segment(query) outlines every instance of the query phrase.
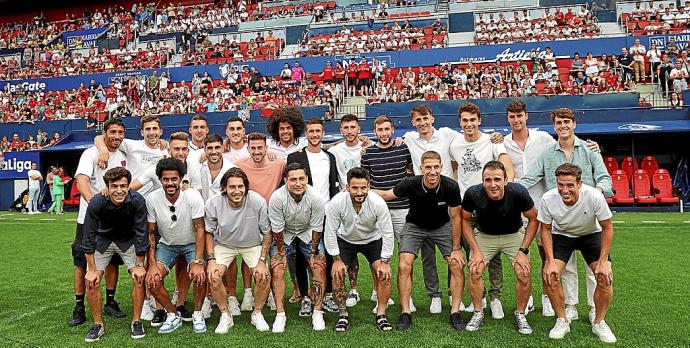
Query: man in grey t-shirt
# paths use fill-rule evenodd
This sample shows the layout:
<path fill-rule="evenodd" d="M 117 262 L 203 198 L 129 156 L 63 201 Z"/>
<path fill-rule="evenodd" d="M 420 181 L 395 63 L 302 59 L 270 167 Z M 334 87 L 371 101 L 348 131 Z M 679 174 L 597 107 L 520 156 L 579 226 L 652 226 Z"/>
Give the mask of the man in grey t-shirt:
<path fill-rule="evenodd" d="M 245 173 L 240 168 L 230 168 L 221 179 L 221 194 L 212 197 L 207 201 L 205 209 L 206 251 L 208 256 L 207 273 L 212 295 L 222 313 L 215 333 L 226 333 L 234 324 L 227 305 L 228 294 L 223 283 L 223 274 L 238 254 L 249 267 L 255 280 L 254 310 L 251 315 L 251 323 L 260 331 L 266 331 L 270 329 L 263 316 L 261 310 L 266 301 L 270 287 L 270 276 L 266 261 L 272 240 L 266 202 L 258 193 L 249 190 L 249 181 Z"/>

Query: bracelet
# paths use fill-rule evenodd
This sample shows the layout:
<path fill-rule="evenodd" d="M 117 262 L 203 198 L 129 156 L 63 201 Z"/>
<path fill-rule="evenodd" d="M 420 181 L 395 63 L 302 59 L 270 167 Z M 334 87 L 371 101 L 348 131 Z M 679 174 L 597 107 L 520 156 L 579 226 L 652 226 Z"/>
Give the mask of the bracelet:
<path fill-rule="evenodd" d="M 206 259 L 207 261 L 208 262 L 212 260 L 215 261 L 216 259 L 216 258 L 212 256 L 213 257 L 209 257 Z"/>

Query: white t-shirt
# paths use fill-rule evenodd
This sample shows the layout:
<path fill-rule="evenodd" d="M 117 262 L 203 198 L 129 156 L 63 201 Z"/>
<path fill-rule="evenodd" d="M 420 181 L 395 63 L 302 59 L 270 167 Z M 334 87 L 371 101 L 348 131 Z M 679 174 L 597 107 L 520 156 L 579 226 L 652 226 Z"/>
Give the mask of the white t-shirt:
<path fill-rule="evenodd" d="M 407 145 L 411 155 L 413 166 L 414 175 L 421 175 L 421 157 L 424 152 L 432 150 L 436 152 L 441 156 L 442 162 L 442 167 L 441 174 L 449 178 L 453 178 L 452 171 L 450 151 L 450 145 L 456 137 L 461 137 L 460 133 L 446 127 L 442 127 L 438 129 L 434 129 L 432 136 L 428 141 L 421 138 L 417 131 L 408 132 L 403 136 L 405 144 Z"/>
<path fill-rule="evenodd" d="M 268 140 L 268 148 L 271 152 L 275 153 L 277 157 L 286 160 L 288 155 L 294 152 L 296 152 L 307 146 L 308 144 L 306 137 L 300 137 L 295 145 L 294 143 L 287 147 L 283 147 L 280 143 L 273 140 Z"/>
<path fill-rule="evenodd" d="M 468 142 L 464 136 L 456 137 L 450 146 L 450 158 L 458 163 L 457 176 L 456 180 L 458 183 L 463 197 L 466 190 L 471 186 L 482 183 L 482 170 L 484 165 L 491 160 L 497 160 L 501 154 L 507 153 L 505 146 L 502 144 L 493 144 L 490 139 L 490 135 L 481 132 L 480 138 L 473 142 Z"/>
<path fill-rule="evenodd" d="M 109 153 L 109 159 L 107 168 L 101 169 L 97 164 L 99 153 L 98 149 L 94 145 L 83 152 L 80 158 L 77 169 L 74 176 L 85 175 L 89 177 L 89 189 L 94 194 L 98 193 L 105 187 L 105 183 L 102 178 L 106 171 L 115 167 L 123 167 L 127 168 L 127 157 L 122 151 L 118 150 Z M 82 196 L 80 202 L 78 218 L 77 220 L 78 224 L 83 224 L 85 217 L 88 204 Z"/>
<path fill-rule="evenodd" d="M 312 183 L 315 190 L 326 203 L 330 200 L 330 184 L 329 180 L 330 174 L 330 161 L 328 155 L 323 150 L 318 153 L 313 153 L 309 151 L 305 150 L 309 164 L 311 175 Z"/>
<path fill-rule="evenodd" d="M 339 179 L 340 187 L 345 187 L 347 183 L 347 172 L 351 169 L 360 166 L 361 160 L 361 151 L 362 149 L 361 142 L 358 142 L 357 145 L 350 147 L 345 142 L 341 142 L 328 150 L 335 156 Z"/>
<path fill-rule="evenodd" d="M 579 197 L 577 202 L 572 206 L 567 206 L 562 200 L 557 187 L 548 191 L 543 195 L 538 212 L 537 220 L 543 223 L 552 225 L 552 234 L 557 234 L 572 238 L 574 238 L 602 231 L 599 221 L 610 219 L 613 216 L 606 202 L 604 195 L 596 188 L 583 184 L 579 192 Z"/>
<path fill-rule="evenodd" d="M 231 168 L 235 167 L 234 163 L 224 160 L 220 171 L 215 178 L 215 180 L 211 180 L 211 173 L 208 167 L 207 163 L 204 163 L 201 168 L 199 176 L 200 187 L 193 187 L 201 190 L 202 198 L 203 196 L 204 201 L 208 201 L 212 197 L 221 193 L 220 181 L 225 173 Z"/>
<path fill-rule="evenodd" d="M 182 191 L 174 205 L 165 196 L 165 191 L 161 188 L 150 193 L 146 198 L 146 202 L 148 213 L 148 223 L 157 223 L 157 230 L 161 237 L 160 242 L 169 246 L 178 245 L 186 245 L 194 243 L 196 238 L 192 220 L 204 217 L 204 201 L 200 193 L 196 190 L 191 189 Z M 171 212 L 170 207 L 175 206 L 175 213 Z M 176 217 L 176 221 L 172 221 L 173 213 Z"/>
<path fill-rule="evenodd" d="M 32 169 L 27 172 L 29 184 L 29 188 L 32 189 L 40 188 L 40 180 L 35 180 L 31 177 L 34 176 L 41 176 L 40 172 L 37 170 Z"/>
<path fill-rule="evenodd" d="M 231 163 L 235 163 L 239 160 L 249 157 L 250 155 L 248 151 L 246 146 L 243 146 L 242 148 L 238 150 L 231 148 L 229 152 L 225 152 L 223 153 L 223 157 L 225 161 L 230 161 Z"/>
<path fill-rule="evenodd" d="M 143 174 L 136 178 L 143 186 L 138 192 L 142 190 L 144 186 L 151 184 L 152 188 L 150 192 L 147 193 L 147 195 L 163 187 L 156 173 L 156 166 L 149 166 Z M 187 165 L 187 173 L 183 176 L 182 181 L 187 180 L 192 188 L 197 188 L 201 187 L 200 178 L 199 179 L 200 164 L 196 164 L 196 166 L 192 163 L 190 163 L 188 158 Z"/>
<path fill-rule="evenodd" d="M 544 149 L 553 144 L 556 140 L 548 133 L 544 131 L 534 130 L 529 130 L 529 136 L 525 145 L 524 152 L 520 147 L 513 139 L 513 134 L 511 133 L 504 138 L 504 145 L 512 161 L 515 176 L 515 180 L 519 180 L 535 166 Z M 540 202 L 542 196 L 545 190 L 544 181 L 542 180 L 528 190 L 534 202 Z"/>
<path fill-rule="evenodd" d="M 144 140 L 138 140 L 124 139 L 120 146 L 120 150 L 126 154 L 130 167 L 129 169 L 134 179 L 142 175 L 146 170 L 148 168 L 157 164 L 159 160 L 168 156 L 169 155 L 167 150 L 161 150 L 159 147 L 151 148 L 146 145 Z M 153 183 L 148 183 L 137 191 L 145 196 L 154 189 Z"/>

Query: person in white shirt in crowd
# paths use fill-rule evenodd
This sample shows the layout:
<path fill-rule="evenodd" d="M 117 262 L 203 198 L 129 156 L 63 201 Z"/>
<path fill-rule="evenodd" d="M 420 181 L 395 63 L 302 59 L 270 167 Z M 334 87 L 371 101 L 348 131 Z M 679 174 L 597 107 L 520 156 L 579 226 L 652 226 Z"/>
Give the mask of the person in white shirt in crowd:
<path fill-rule="evenodd" d="M 158 162 L 155 168 L 158 179 L 163 187 L 153 191 L 145 198 L 148 214 L 148 229 L 149 248 L 147 256 L 148 267 L 146 281 L 147 287 L 158 303 L 162 305 L 167 313 L 166 320 L 160 324 L 159 333 L 169 333 L 182 326 L 182 321 L 193 321 L 193 332 L 206 332 L 206 326 L 201 309 L 206 296 L 204 248 L 205 239 L 204 222 L 204 202 L 199 191 L 192 189 L 182 190 L 182 180 L 186 173 L 187 167 L 185 163 L 175 158 L 166 158 Z M 181 312 L 187 312 L 183 299 L 181 304 L 171 302 L 164 284 L 164 279 L 170 273 L 170 269 L 180 259 L 185 259 L 189 274 L 194 283 L 194 312 L 190 320 L 185 319 Z M 187 144 L 179 144 L 182 148 L 186 149 Z M 160 235 L 160 241 L 157 242 L 156 235 Z M 172 140 L 176 143 L 183 143 L 178 140 Z"/>
<path fill-rule="evenodd" d="M 391 289 L 391 269 L 389 263 L 394 249 L 394 234 L 391 220 L 386 203 L 378 194 L 369 191 L 370 183 L 369 175 L 364 169 L 357 167 L 347 172 L 347 191 L 339 193 L 331 199 L 327 212 L 326 225 L 324 233 L 325 248 L 334 257 L 334 263 L 332 269 L 333 291 L 340 310 L 339 318 L 334 327 L 334 332 L 344 332 L 348 330 L 350 325 L 349 314 L 347 310 L 344 285 L 347 269 L 360 252 L 364 255 L 372 268 L 375 275 L 374 285 L 377 289 L 378 299 L 375 322 L 378 329 L 382 331 L 391 331 L 392 327 L 385 314 Z"/>
<path fill-rule="evenodd" d="M 633 56 L 633 60 L 632 67 L 634 72 L 635 78 L 635 82 L 639 83 L 644 82 L 646 78 L 645 59 L 647 52 L 645 46 L 640 43 L 640 39 L 635 39 L 633 44 L 630 48 L 629 53 Z"/>
<path fill-rule="evenodd" d="M 284 332 L 286 319 L 284 303 L 285 287 L 284 274 L 288 257 L 293 258 L 295 253 L 301 253 L 308 262 L 312 275 L 311 294 L 313 305 L 312 324 L 315 331 L 325 330 L 325 323 L 323 317 L 323 297 L 325 289 L 326 273 L 326 264 L 325 251 L 321 237 L 323 230 L 325 214 L 325 201 L 317 190 L 308 184 L 308 178 L 306 168 L 301 164 L 297 162 L 289 164 L 285 169 L 283 177 L 285 185 L 276 190 L 271 196 L 268 207 L 274 243 L 271 249 L 271 275 L 277 310 L 277 314 L 272 330 L 277 333 Z"/>
<path fill-rule="evenodd" d="M 27 173 L 28 178 L 29 198 L 27 206 L 28 214 L 39 214 L 38 203 L 40 191 L 40 184 L 43 179 L 42 175 L 37 169 L 37 162 L 31 162 L 31 169 Z"/>
<path fill-rule="evenodd" d="M 256 192 L 249 190 L 249 181 L 245 173 L 240 168 L 232 168 L 225 172 L 221 180 L 222 193 L 209 198 L 206 203 L 205 216 L 207 266 L 207 277 L 212 294 L 221 312 L 221 316 L 215 332 L 221 334 L 225 333 L 234 325 L 228 304 L 228 294 L 223 282 L 227 267 L 239 256 L 250 267 L 255 283 L 254 307 L 251 316 L 251 323 L 259 331 L 267 331 L 271 328 L 265 320 L 261 311 L 267 299 L 270 288 L 270 273 L 266 262 L 272 240 L 270 224 L 266 201 Z"/>
<path fill-rule="evenodd" d="M 594 296 L 596 312 L 592 323 L 592 332 L 598 336 L 601 341 L 608 343 L 616 343 L 616 337 L 604 320 L 613 299 L 613 278 L 610 254 L 613 242 L 614 231 L 611 212 L 602 193 L 596 188 L 583 184 L 581 179 L 582 171 L 578 166 L 568 163 L 559 166 L 555 172 L 557 187 L 548 191 L 543 195 L 537 219 L 541 222 L 541 235 L 547 260 L 542 273 L 547 285 L 546 289 L 557 317 L 555 325 L 549 332 L 549 337 L 553 339 L 562 339 L 570 330 L 570 324 L 565 309 L 563 289 L 560 280 L 560 276 L 574 251 L 580 251 L 588 266 L 596 276 L 596 288 Z"/>

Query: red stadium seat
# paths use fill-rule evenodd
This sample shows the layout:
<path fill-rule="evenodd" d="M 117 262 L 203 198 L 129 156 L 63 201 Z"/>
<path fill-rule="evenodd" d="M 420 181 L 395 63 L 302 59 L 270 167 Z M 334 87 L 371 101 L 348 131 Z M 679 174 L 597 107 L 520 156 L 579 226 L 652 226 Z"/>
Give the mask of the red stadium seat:
<path fill-rule="evenodd" d="M 642 170 L 635 170 L 633 177 L 633 188 L 634 192 L 635 200 L 638 204 L 653 204 L 657 203 L 657 199 L 652 195 L 651 190 L 650 179 L 646 171 Z"/>
<path fill-rule="evenodd" d="M 638 170 L 638 164 L 636 160 L 630 156 L 626 156 L 621 163 L 620 169 L 624 171 L 625 171 L 628 176 L 628 179 L 631 180 L 633 172 L 637 170 Z"/>
<path fill-rule="evenodd" d="M 612 156 L 607 156 L 603 158 L 608 172 L 611 176 L 616 171 L 620 169 L 616 158 Z"/>
<path fill-rule="evenodd" d="M 611 174 L 612 180 L 612 187 L 615 195 L 611 199 L 613 203 L 620 204 L 633 204 L 635 200 L 630 195 L 630 187 L 629 182 L 627 176 L 625 172 L 621 170 L 616 170 Z"/>
<path fill-rule="evenodd" d="M 645 156 L 642 160 L 640 165 L 642 169 L 646 171 L 650 176 L 654 175 L 654 174 L 659 168 L 658 162 L 655 156 Z"/>
<path fill-rule="evenodd" d="M 64 206 L 76 206 L 80 204 L 80 194 L 75 180 L 73 180 L 72 183 L 69 196 L 63 201 Z"/>
<path fill-rule="evenodd" d="M 654 190 L 656 199 L 658 203 L 663 204 L 678 204 L 680 200 L 679 197 L 673 196 L 672 180 L 667 170 L 663 169 L 659 169 L 654 172 L 652 179 L 652 186 Z"/>

